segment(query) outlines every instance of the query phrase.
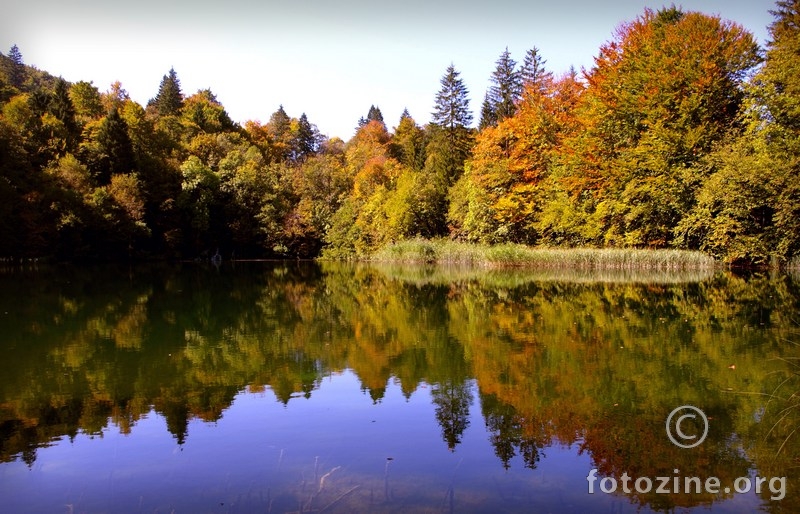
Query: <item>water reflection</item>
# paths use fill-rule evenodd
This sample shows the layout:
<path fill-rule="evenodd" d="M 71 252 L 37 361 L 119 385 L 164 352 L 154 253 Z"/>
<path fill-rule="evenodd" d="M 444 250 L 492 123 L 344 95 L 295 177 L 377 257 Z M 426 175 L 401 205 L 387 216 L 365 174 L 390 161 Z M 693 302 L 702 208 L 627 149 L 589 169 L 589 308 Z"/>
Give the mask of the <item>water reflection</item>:
<path fill-rule="evenodd" d="M 383 402 L 389 384 L 397 384 L 407 401 L 420 388 L 428 389 L 442 446 L 458 454 L 479 413 L 499 467 L 536 469 L 554 445 L 573 445 L 606 477 L 671 477 L 675 468 L 684 476 L 719 477 L 724 487 L 755 470 L 763 476 L 789 476 L 787 499 L 770 503 L 770 491 L 762 491 L 765 508 L 773 512 L 800 510 L 797 463 L 800 459 L 797 368 L 800 289 L 791 276 L 671 276 L 608 275 L 591 282 L 589 277 L 440 268 L 377 267 L 302 263 L 238 263 L 217 269 L 193 266 L 82 270 L 55 268 L 8 272 L 0 275 L 0 461 L 35 463 L 38 451 L 64 438 L 103 434 L 110 426 L 127 435 L 153 412 L 165 419 L 167 428 L 180 446 L 188 442 L 193 421 L 218 422 L 243 390 L 271 394 L 286 408 L 317 393 L 326 377 L 352 371 L 374 405 Z M 664 420 L 675 405 L 696 404 L 712 418 L 708 443 L 691 450 L 677 449 L 664 435 Z M 631 494 L 629 502 L 656 510 L 719 504 L 734 494 Z"/>

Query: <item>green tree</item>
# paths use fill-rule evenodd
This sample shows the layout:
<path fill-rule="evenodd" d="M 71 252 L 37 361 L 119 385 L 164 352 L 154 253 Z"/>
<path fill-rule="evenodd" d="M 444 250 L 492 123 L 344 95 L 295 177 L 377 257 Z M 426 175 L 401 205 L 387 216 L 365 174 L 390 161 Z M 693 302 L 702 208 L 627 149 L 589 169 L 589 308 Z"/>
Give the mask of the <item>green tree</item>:
<path fill-rule="evenodd" d="M 488 127 L 495 126 L 497 123 L 497 113 L 490 98 L 489 93 L 487 92 L 482 103 L 480 120 L 479 121 L 478 130 L 481 131 Z"/>
<path fill-rule="evenodd" d="M 298 121 L 295 142 L 296 153 L 295 160 L 301 161 L 315 154 L 318 150 L 319 146 L 320 136 L 316 127 L 309 122 L 305 113 L 302 113 Z"/>
<path fill-rule="evenodd" d="M 79 128 L 76 119 L 75 109 L 70 94 L 70 85 L 62 78 L 58 78 L 50 101 L 49 110 L 64 126 L 68 137 L 66 144 L 67 151 L 72 151 L 76 145 L 79 134 Z"/>
<path fill-rule="evenodd" d="M 25 78 L 25 67 L 22 55 L 17 45 L 15 43 L 10 49 L 8 55 L 11 64 L 9 72 L 9 78 L 12 86 L 18 89 L 22 88 Z"/>
<path fill-rule="evenodd" d="M 173 67 L 162 79 L 157 96 L 148 103 L 153 106 L 158 116 L 176 115 L 183 106 L 184 100 L 179 79 L 175 71 Z"/>
<path fill-rule="evenodd" d="M 546 89 L 548 85 L 553 79 L 552 73 L 545 68 L 546 60 L 542 58 L 538 48 L 534 46 L 533 48 L 528 50 L 525 56 L 520 72 L 521 85 L 524 93 L 530 90 L 541 93 Z"/>
<path fill-rule="evenodd" d="M 212 229 L 219 224 L 218 218 L 220 210 L 219 200 L 220 178 L 196 156 L 192 156 L 182 164 L 180 169 L 182 177 L 181 192 L 177 200 L 179 208 L 183 216 L 182 220 L 184 244 L 187 251 L 197 253 L 210 251 L 212 247 L 219 244 Z"/>
<path fill-rule="evenodd" d="M 516 105 L 521 95 L 522 83 L 520 74 L 516 67 L 516 62 L 511 57 L 507 46 L 496 62 L 496 67 L 491 77 L 491 81 L 492 85 L 489 91 L 489 98 L 498 122 L 513 115 L 516 111 Z"/>
<path fill-rule="evenodd" d="M 433 123 L 451 132 L 468 127 L 473 119 L 469 107 L 468 91 L 455 67 L 451 64 L 440 81 L 441 89 L 437 94 L 432 115 Z"/>
<path fill-rule="evenodd" d="M 131 173 L 136 167 L 135 158 L 132 143 L 128 131 L 127 123 L 122 118 L 119 111 L 115 109 L 110 112 L 103 121 L 97 134 L 97 142 L 99 153 L 98 158 L 95 162 L 94 172 L 99 184 L 108 184 L 114 175 Z"/>
<path fill-rule="evenodd" d="M 432 119 L 433 121 L 429 131 L 430 137 L 426 151 L 427 155 L 426 167 L 433 174 L 442 177 L 448 186 L 454 183 L 463 172 L 463 164 L 471 149 L 472 141 L 472 134 L 469 128 L 473 118 L 469 106 L 468 91 L 452 63 L 447 69 L 440 82 L 441 88 L 436 97 Z"/>
<path fill-rule="evenodd" d="M 376 121 L 380 123 L 385 125 L 384 119 L 382 114 L 379 108 L 374 105 L 371 105 L 366 117 L 361 117 L 358 122 L 357 128 L 360 128 L 372 121 Z"/>

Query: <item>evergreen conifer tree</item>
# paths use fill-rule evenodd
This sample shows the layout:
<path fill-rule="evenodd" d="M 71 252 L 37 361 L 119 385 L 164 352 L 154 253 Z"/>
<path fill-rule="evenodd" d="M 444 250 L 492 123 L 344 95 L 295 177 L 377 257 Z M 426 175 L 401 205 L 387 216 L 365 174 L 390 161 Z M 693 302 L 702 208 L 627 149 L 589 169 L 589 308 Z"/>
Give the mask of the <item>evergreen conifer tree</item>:
<path fill-rule="evenodd" d="M 447 130 L 452 131 L 456 129 L 468 127 L 473 119 L 469 107 L 468 91 L 455 67 L 452 63 L 447 69 L 441 80 L 441 90 L 437 93 L 433 114 L 432 112 L 433 123 Z"/>
<path fill-rule="evenodd" d="M 382 114 L 379 108 L 373 105 L 372 105 L 368 113 L 367 118 L 368 122 L 371 121 L 378 121 L 385 124 Z"/>
<path fill-rule="evenodd" d="M 524 59 L 520 72 L 520 78 L 523 89 L 541 93 L 545 88 L 547 83 L 551 81 L 553 77 L 551 72 L 545 68 L 546 60 L 543 59 L 537 47 L 528 50 Z"/>
<path fill-rule="evenodd" d="M 180 82 L 174 68 L 171 68 L 168 73 L 162 79 L 157 96 L 149 103 L 154 106 L 156 111 L 159 116 L 176 115 L 183 105 L 183 95 L 181 89 Z"/>
<path fill-rule="evenodd" d="M 23 84 L 25 75 L 24 63 L 22 55 L 17 45 L 15 44 L 9 49 L 8 58 L 10 59 L 11 63 L 10 77 L 11 85 L 17 88 L 21 88 Z"/>
<path fill-rule="evenodd" d="M 442 87 L 436 96 L 429 142 L 426 148 L 426 169 L 436 177 L 445 188 L 451 186 L 460 176 L 463 172 L 464 161 L 470 153 L 472 142 L 472 136 L 469 126 L 473 119 L 469 106 L 468 91 L 452 63 L 446 71 L 440 82 Z"/>
<path fill-rule="evenodd" d="M 268 128 L 273 137 L 280 138 L 285 134 L 291 130 L 291 119 L 285 111 L 282 105 L 280 105 L 278 110 L 271 115 L 268 124 Z"/>
<path fill-rule="evenodd" d="M 479 122 L 478 129 L 482 130 L 486 128 L 497 124 L 497 114 L 489 96 L 488 92 L 487 92 L 483 101 L 481 111 L 481 117 Z"/>
<path fill-rule="evenodd" d="M 67 148 L 71 150 L 79 134 L 78 125 L 76 121 L 74 105 L 69 95 L 69 85 L 63 78 L 59 77 L 56 82 L 53 94 L 50 99 L 49 106 L 49 111 L 59 120 L 64 124 L 68 134 Z"/>
<path fill-rule="evenodd" d="M 98 174 L 98 180 L 102 185 L 110 182 L 112 176 L 118 174 L 126 174 L 132 172 L 135 167 L 135 160 L 132 142 L 128 133 L 128 126 L 117 109 L 113 109 L 104 120 L 97 137 L 98 142 L 102 151 L 102 157 Z"/>
<path fill-rule="evenodd" d="M 297 158 L 299 159 L 303 159 L 311 155 L 315 154 L 318 148 L 319 137 L 316 128 L 309 122 L 305 113 L 303 113 L 299 118 L 296 138 Z"/>
<path fill-rule="evenodd" d="M 516 104 L 520 97 L 522 87 L 520 73 L 516 69 L 516 62 L 511 57 L 507 47 L 500 56 L 496 64 L 496 68 L 492 75 L 491 79 L 492 85 L 489 91 L 489 98 L 496 114 L 496 121 L 498 122 L 515 114 L 516 110 Z"/>
<path fill-rule="evenodd" d="M 361 117 L 358 122 L 358 128 L 360 128 L 372 121 L 377 121 L 381 123 L 385 128 L 385 124 L 383 116 L 379 108 L 374 105 L 371 105 L 366 117 Z"/>

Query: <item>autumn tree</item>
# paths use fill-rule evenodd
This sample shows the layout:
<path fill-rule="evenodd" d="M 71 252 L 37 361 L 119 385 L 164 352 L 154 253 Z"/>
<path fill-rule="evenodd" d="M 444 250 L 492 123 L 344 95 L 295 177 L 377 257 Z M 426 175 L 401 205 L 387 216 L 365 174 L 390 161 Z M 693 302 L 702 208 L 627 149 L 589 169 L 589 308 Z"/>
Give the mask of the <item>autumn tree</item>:
<path fill-rule="evenodd" d="M 420 127 L 405 109 L 396 128 L 395 127 L 391 143 L 391 153 L 395 158 L 406 166 L 412 169 L 420 170 L 424 167 L 425 161 L 425 135 L 424 130 Z"/>
<path fill-rule="evenodd" d="M 656 12 L 648 9 L 637 19 L 620 27 L 613 41 L 603 45 L 593 67 L 587 74 L 587 88 L 579 108 L 581 130 L 564 144 L 562 185 L 585 221 L 588 241 L 594 244 L 645 247 L 661 247 L 673 244 L 675 227 L 692 207 L 697 189 L 705 177 L 700 162 L 736 125 L 743 97 L 743 81 L 758 59 L 758 49 L 752 35 L 737 24 L 696 12 L 684 12 L 672 7 Z"/>
<path fill-rule="evenodd" d="M 800 79 L 796 76 L 800 67 L 797 51 L 800 46 L 800 2 L 780 0 L 772 13 L 775 19 L 769 28 L 771 39 L 768 44 L 765 63 L 754 79 L 743 118 L 745 125 L 741 131 L 732 133 L 704 162 L 711 174 L 698 191 L 696 205 L 676 229 L 677 241 L 684 247 L 700 249 L 730 263 L 767 265 L 773 262 L 784 262 L 800 252 L 800 184 L 797 171 L 800 167 L 800 124 L 797 120 L 800 113 Z"/>
<path fill-rule="evenodd" d="M 800 0 L 779 0 L 771 13 L 775 19 L 768 29 L 772 38 L 769 43 L 765 65 L 756 80 L 759 88 L 757 93 L 774 121 L 770 131 L 763 133 L 770 145 L 777 196 L 773 205 L 775 229 L 779 236 L 776 242 L 776 254 L 782 259 L 800 254 L 800 178 L 800 97 L 800 53 Z"/>
<path fill-rule="evenodd" d="M 80 81 L 71 85 L 69 89 L 69 95 L 75 110 L 75 115 L 80 124 L 85 124 L 92 120 L 100 118 L 104 113 L 104 109 L 101 96 L 99 90 L 90 82 Z"/>
<path fill-rule="evenodd" d="M 197 134 L 198 132 L 209 133 L 215 133 L 235 130 L 236 126 L 222 105 L 210 89 L 204 89 L 188 97 L 183 101 L 183 105 L 181 111 L 181 118 L 190 129 L 190 133 Z"/>
<path fill-rule="evenodd" d="M 123 103 L 131 99 L 128 93 L 122 86 L 121 81 L 114 81 L 111 85 L 108 91 L 107 91 L 101 95 L 101 100 L 105 111 L 108 112 L 116 108 L 118 109 L 122 107 Z M 148 107 L 151 106 L 149 102 Z"/>
<path fill-rule="evenodd" d="M 454 235 L 460 238 L 488 243 L 504 242 L 535 243 L 538 239 L 536 224 L 545 202 L 546 193 L 540 184 L 549 176 L 562 141 L 573 129 L 574 110 L 582 89 L 574 76 L 568 74 L 556 83 L 547 83 L 547 89 L 539 91 L 531 89 L 519 104 L 517 113 L 499 122 L 497 126 L 484 129 L 477 137 L 472 156 L 466 163 L 464 175 L 451 192 L 448 219 Z"/>

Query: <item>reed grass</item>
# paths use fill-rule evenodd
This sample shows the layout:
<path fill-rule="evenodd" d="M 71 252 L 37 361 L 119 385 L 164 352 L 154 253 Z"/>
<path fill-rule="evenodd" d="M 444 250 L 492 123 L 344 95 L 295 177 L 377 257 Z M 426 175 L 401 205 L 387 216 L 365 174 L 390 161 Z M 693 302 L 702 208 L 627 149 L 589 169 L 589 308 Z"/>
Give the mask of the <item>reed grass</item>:
<path fill-rule="evenodd" d="M 480 266 L 491 268 L 525 267 L 551 269 L 633 270 L 649 270 L 672 271 L 715 268 L 718 264 L 712 257 L 702 252 L 664 249 L 628 249 L 558 248 L 531 247 L 515 244 L 487 245 L 464 243 L 443 239 L 434 240 L 412 239 L 384 247 L 372 255 L 369 260 L 376 262 L 419 263 Z"/>

